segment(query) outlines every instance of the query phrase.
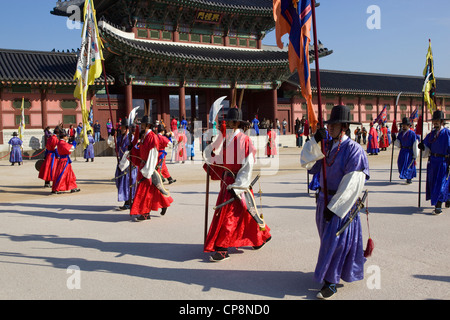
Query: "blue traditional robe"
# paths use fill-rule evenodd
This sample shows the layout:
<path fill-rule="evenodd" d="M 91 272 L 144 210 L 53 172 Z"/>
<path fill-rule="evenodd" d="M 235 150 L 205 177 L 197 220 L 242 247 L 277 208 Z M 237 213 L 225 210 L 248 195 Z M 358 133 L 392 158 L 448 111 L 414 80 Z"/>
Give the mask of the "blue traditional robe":
<path fill-rule="evenodd" d="M 325 280 L 331 283 L 339 283 L 341 279 L 347 282 L 352 282 L 364 279 L 364 264 L 366 260 L 364 255 L 362 229 L 359 214 L 340 236 L 336 236 L 336 232 L 348 221 L 349 217 L 348 213 L 342 218 L 336 214 L 327 222 L 324 217 L 325 201 L 323 191 L 321 191 L 317 200 L 316 219 L 316 223 L 320 239 L 320 246 L 317 264 L 315 270 L 314 277 L 317 282 L 321 283 Z M 345 176 L 354 172 L 361 172 L 365 175 L 365 179 L 369 180 L 369 166 L 367 156 L 362 147 L 353 140 L 347 138 L 341 142 L 340 148 L 333 147 L 326 158 L 327 164 L 326 172 L 327 176 L 328 198 L 328 203 L 330 203 Z M 322 161 L 317 161 L 308 173 L 315 174 L 320 173 L 320 180 L 321 190 L 325 190 L 324 189 L 322 169 Z M 327 142 L 326 153 L 331 148 L 331 144 Z"/>
<path fill-rule="evenodd" d="M 117 166 L 115 175 L 116 179 L 116 185 L 118 192 L 118 201 L 128 201 L 130 197 L 129 198 L 130 192 L 130 184 L 129 167 L 122 171 L 120 169 L 118 164 Z M 128 135 L 123 136 L 122 134 L 117 137 L 117 142 L 119 155 L 119 159 L 122 159 L 123 155 L 128 149 L 129 143 L 129 139 Z M 132 189 L 132 198 L 134 198 L 136 187 L 137 168 L 133 167 L 131 171 L 131 183 L 134 187 Z M 128 174 L 123 175 L 126 171 Z M 131 160 L 130 163 L 131 166 Z"/>
<path fill-rule="evenodd" d="M 402 131 L 398 133 L 397 139 L 395 143 L 400 149 L 401 147 L 399 154 L 397 162 L 399 174 L 400 179 L 412 179 L 416 177 L 416 160 L 417 154 L 415 150 L 417 147 L 417 142 L 419 138 L 414 131 L 408 129 L 407 131 Z"/>
<path fill-rule="evenodd" d="M 260 123 L 258 119 L 256 118 L 255 117 L 252 121 L 253 127 L 257 135 L 259 135 L 260 134 L 259 129 L 259 123 Z"/>
<path fill-rule="evenodd" d="M 437 202 L 444 202 L 448 200 L 449 188 L 448 172 L 450 151 L 450 130 L 444 127 L 439 130 L 432 130 L 426 137 L 423 142 L 426 147 L 426 151 L 424 155 L 429 155 L 427 166 L 426 196 L 426 200 L 431 200 L 431 205 L 435 206 Z"/>
<path fill-rule="evenodd" d="M 10 162 L 13 163 L 19 163 L 23 162 L 22 155 L 21 144 L 22 146 L 22 140 L 19 138 L 15 136 L 9 140 L 8 144 L 10 144 L 12 148 L 10 154 Z"/>

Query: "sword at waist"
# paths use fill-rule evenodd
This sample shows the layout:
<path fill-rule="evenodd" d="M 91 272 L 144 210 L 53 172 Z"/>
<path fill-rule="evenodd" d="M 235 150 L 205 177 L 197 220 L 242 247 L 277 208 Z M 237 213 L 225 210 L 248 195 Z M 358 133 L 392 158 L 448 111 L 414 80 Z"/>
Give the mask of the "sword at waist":
<path fill-rule="evenodd" d="M 336 236 L 338 236 L 342 234 L 345 230 L 353 221 L 356 217 L 362 208 L 364 208 L 364 202 L 366 199 L 368 195 L 368 190 L 365 190 L 363 196 L 356 201 L 349 214 L 349 218 L 345 224 L 343 226 L 336 234 Z"/>
<path fill-rule="evenodd" d="M 235 200 L 239 200 L 241 199 L 238 195 L 237 197 L 233 197 L 230 199 L 221 204 L 218 205 L 213 208 L 215 210 L 219 209 L 235 201 Z M 252 189 L 252 188 L 256 183 L 259 179 L 260 178 L 260 174 L 258 174 L 250 184 L 251 185 L 247 188 L 236 187 L 236 189 Z"/>

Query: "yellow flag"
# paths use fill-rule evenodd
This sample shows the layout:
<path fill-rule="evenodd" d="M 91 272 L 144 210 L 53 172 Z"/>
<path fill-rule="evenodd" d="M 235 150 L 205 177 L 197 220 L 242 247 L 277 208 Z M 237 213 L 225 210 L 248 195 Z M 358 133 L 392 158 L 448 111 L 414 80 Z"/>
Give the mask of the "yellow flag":
<path fill-rule="evenodd" d="M 436 82 L 434 70 L 434 64 L 432 50 L 431 45 L 431 41 L 429 41 L 429 45 L 427 54 L 426 59 L 426 65 L 423 74 L 425 78 L 428 78 L 428 80 L 424 86 L 424 99 L 427 106 L 431 114 L 437 109 L 435 93 L 436 89 Z"/>
<path fill-rule="evenodd" d="M 22 98 L 21 113 L 21 118 L 18 130 L 18 136 L 23 142 L 23 136 L 25 129 L 25 123 L 24 106 L 24 97 Z"/>
<path fill-rule="evenodd" d="M 89 143 L 87 137 L 87 131 L 92 129 L 89 122 L 89 110 L 87 110 L 87 95 L 89 86 L 94 84 L 95 79 L 101 76 L 102 72 L 102 64 L 103 56 L 102 52 L 103 44 L 99 36 L 95 10 L 93 0 L 85 0 L 84 9 L 84 23 L 82 31 L 82 40 L 80 53 L 78 59 L 76 72 L 73 79 L 78 81 L 73 95 L 80 100 L 82 113 L 83 131 L 82 135 L 86 138 L 82 139 L 85 149 Z"/>

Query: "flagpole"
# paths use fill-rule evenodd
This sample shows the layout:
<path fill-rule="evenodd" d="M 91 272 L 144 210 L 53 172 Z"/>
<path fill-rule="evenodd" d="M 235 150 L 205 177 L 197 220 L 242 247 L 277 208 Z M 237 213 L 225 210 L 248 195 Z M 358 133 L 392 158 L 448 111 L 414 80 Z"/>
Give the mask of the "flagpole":
<path fill-rule="evenodd" d="M 103 73 L 105 81 L 105 86 L 106 90 L 109 109 L 111 119 L 114 129 L 114 120 L 112 112 L 111 103 L 110 99 L 108 82 L 106 73 L 104 60 L 102 60 L 102 65 Z M 116 134 L 114 134 L 115 151 L 116 151 L 117 162 L 119 163 L 120 159 L 119 160 L 118 148 L 117 143 Z"/>
<path fill-rule="evenodd" d="M 393 124 L 394 122 L 397 127 L 396 119 L 397 115 L 397 108 L 399 99 L 402 93 L 403 92 L 400 92 L 397 97 L 394 108 L 394 120 Z M 390 176 L 390 182 L 392 182 L 393 161 L 394 151 L 394 141 L 392 141 L 392 150 L 391 159 Z M 392 126 L 391 131 L 391 135 L 394 128 Z"/>
<path fill-rule="evenodd" d="M 317 32 L 316 23 L 315 4 L 316 0 L 311 0 L 312 20 L 313 25 L 314 47 L 315 60 L 316 70 L 316 78 L 318 101 L 318 113 L 319 127 L 322 128 L 324 127 L 323 122 L 322 106 L 321 93 L 320 75 L 319 62 L 318 47 Z M 328 193 L 326 173 L 326 162 L 325 157 L 322 161 L 323 182 L 325 205 L 326 207 L 328 203 Z M 325 144 L 322 140 L 321 147 L 322 153 L 325 154 Z"/>
<path fill-rule="evenodd" d="M 421 144 L 423 141 L 424 132 L 423 123 L 424 115 L 425 95 L 425 91 L 426 85 L 431 74 L 431 73 L 424 75 L 424 83 L 422 93 L 422 98 L 421 115 L 420 119 L 421 125 L 420 123 L 421 133 L 420 138 Z M 418 200 L 418 206 L 420 209 L 421 205 L 421 189 L 422 169 L 422 155 L 423 151 L 424 150 L 420 149 L 419 170 L 419 179 Z M 428 64 L 430 63 L 428 60 Z"/>

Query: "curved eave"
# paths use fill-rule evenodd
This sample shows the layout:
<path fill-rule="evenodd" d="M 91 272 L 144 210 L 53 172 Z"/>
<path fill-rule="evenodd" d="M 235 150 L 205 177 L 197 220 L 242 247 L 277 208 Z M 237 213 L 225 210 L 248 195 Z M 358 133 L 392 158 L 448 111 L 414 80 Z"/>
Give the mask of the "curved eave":
<path fill-rule="evenodd" d="M 131 55 L 139 58 L 143 58 L 163 62 L 171 62 L 179 64 L 202 65 L 218 67 L 249 68 L 273 67 L 278 68 L 287 68 L 289 64 L 287 57 L 287 52 L 274 52 L 255 49 L 234 49 L 216 46 L 202 46 L 183 44 L 166 43 L 159 41 L 144 41 L 127 39 L 105 29 L 101 29 L 101 36 L 108 50 L 116 54 Z"/>

